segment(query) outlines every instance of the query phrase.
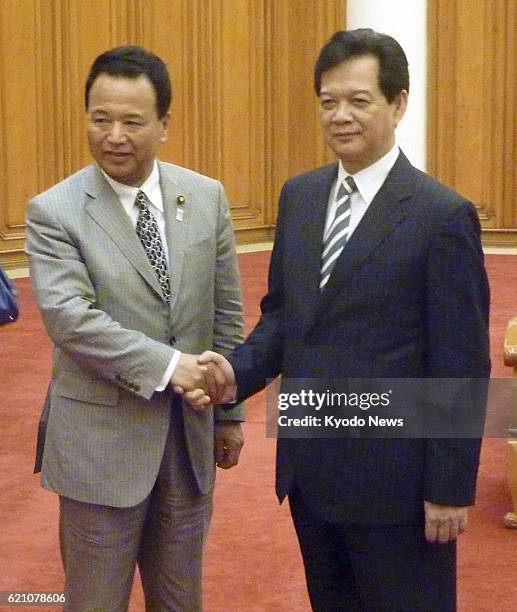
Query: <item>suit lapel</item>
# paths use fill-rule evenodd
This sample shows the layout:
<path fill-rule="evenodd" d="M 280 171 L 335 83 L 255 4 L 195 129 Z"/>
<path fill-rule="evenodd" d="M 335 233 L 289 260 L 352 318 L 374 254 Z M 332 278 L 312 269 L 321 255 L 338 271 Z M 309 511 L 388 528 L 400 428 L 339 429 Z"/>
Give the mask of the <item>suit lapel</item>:
<path fill-rule="evenodd" d="M 297 222 L 294 233 L 295 239 L 287 241 L 289 245 L 292 277 L 298 279 L 299 287 L 305 290 L 302 297 L 304 304 L 303 310 L 311 320 L 321 295 L 319 288 L 323 235 L 330 192 L 337 175 L 337 164 L 332 164 L 321 169 L 311 182 L 302 183 L 303 193 L 297 200 L 296 218 Z M 299 283 L 299 279 L 304 279 L 303 283 Z"/>
<path fill-rule="evenodd" d="M 342 288 L 353 276 L 363 263 L 375 250 L 380 243 L 385 240 L 406 215 L 411 196 L 414 190 L 415 170 L 401 151 L 394 166 L 346 245 L 336 263 L 327 285 L 321 294 L 319 312 L 323 311 L 329 301 L 333 301 Z"/>
<path fill-rule="evenodd" d="M 87 212 L 110 237 L 120 250 L 139 273 L 153 288 L 162 297 L 161 291 L 158 281 L 133 227 L 117 197 L 96 166 L 92 166 L 90 175 L 86 178 L 85 189 L 90 199 L 87 205 Z"/>
<path fill-rule="evenodd" d="M 181 279 L 183 270 L 189 225 L 192 221 L 191 208 L 193 200 L 191 192 L 181 188 L 178 182 L 167 167 L 159 163 L 160 181 L 163 199 L 166 230 L 169 256 L 169 270 L 171 294 L 171 300 L 170 305 L 172 309 L 176 303 L 180 292 Z"/>

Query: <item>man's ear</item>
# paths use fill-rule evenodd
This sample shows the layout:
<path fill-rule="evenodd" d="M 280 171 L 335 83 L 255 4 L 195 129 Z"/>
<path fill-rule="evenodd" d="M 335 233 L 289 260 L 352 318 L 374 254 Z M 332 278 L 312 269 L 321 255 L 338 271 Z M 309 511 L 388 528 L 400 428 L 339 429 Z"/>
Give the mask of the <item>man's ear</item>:
<path fill-rule="evenodd" d="M 171 113 L 172 112 L 168 111 L 164 115 L 160 120 L 160 121 L 162 125 L 163 133 L 160 139 L 162 143 L 167 141 L 168 137 L 168 131 L 170 123 L 171 117 Z"/>
<path fill-rule="evenodd" d="M 395 128 L 404 116 L 407 108 L 408 100 L 408 92 L 405 90 L 401 90 L 395 97 L 393 101 L 394 106 L 395 110 Z"/>

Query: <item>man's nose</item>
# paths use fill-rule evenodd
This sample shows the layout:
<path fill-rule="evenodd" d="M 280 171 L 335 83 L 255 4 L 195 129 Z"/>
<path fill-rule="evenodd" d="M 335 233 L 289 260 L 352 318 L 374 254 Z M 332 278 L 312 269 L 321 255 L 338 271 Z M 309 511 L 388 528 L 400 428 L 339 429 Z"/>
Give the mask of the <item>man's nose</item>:
<path fill-rule="evenodd" d="M 110 142 L 117 143 L 125 140 L 126 134 L 124 127 L 121 122 L 114 121 L 111 125 L 108 134 L 108 138 Z"/>
<path fill-rule="evenodd" d="M 333 117 L 333 121 L 338 122 L 348 122 L 353 120 L 352 106 L 348 102 L 343 100 L 339 102 L 335 108 Z"/>

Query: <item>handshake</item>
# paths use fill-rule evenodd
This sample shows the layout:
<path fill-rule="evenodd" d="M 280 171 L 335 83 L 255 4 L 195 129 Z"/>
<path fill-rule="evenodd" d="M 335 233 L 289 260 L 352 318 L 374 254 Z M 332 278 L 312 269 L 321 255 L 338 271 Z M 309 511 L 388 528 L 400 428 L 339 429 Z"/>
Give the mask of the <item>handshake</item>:
<path fill-rule="evenodd" d="M 182 353 L 171 378 L 170 383 L 175 392 L 182 395 L 192 408 L 200 410 L 205 408 L 210 404 L 220 404 L 232 402 L 236 399 L 236 383 L 233 368 L 225 357 L 212 351 L 206 351 L 199 356 L 186 353 Z"/>

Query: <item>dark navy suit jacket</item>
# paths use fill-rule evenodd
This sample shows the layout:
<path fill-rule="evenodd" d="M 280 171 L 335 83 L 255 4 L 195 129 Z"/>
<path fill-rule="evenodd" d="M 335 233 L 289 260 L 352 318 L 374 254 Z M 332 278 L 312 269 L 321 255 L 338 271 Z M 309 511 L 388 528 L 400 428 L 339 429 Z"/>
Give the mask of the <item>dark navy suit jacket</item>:
<path fill-rule="evenodd" d="M 237 348 L 230 359 L 235 370 L 240 401 L 263 388 L 267 380 L 280 374 L 285 378 L 488 378 L 490 370 L 488 335 L 489 292 L 480 240 L 480 226 L 473 204 L 411 165 L 402 152 L 340 256 L 324 291 L 319 291 L 322 239 L 329 194 L 337 175 L 337 163 L 298 176 L 286 182 L 281 194 L 275 242 L 270 267 L 268 292 L 261 302 L 261 318 L 246 342 Z M 424 501 L 461 506 L 473 503 L 480 448 L 480 439 L 282 439 L 278 439 L 276 488 L 281 500 L 296 483 L 307 504 L 320 515 L 330 520 L 372 524 L 407 524 L 422 521 Z"/>

